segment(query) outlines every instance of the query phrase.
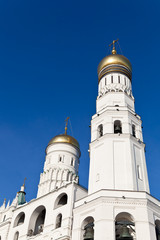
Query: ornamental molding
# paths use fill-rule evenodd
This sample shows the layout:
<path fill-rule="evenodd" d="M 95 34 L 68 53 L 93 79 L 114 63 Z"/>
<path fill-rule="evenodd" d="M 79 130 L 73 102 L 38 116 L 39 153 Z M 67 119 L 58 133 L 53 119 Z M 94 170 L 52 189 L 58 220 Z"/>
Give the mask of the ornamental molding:
<path fill-rule="evenodd" d="M 135 98 L 133 97 L 131 89 L 126 86 L 122 84 L 118 83 L 117 84 L 113 83 L 114 84 L 109 84 L 104 86 L 104 87 L 100 89 L 98 98 L 102 97 L 104 95 L 109 92 L 124 92 L 133 99 Z"/>

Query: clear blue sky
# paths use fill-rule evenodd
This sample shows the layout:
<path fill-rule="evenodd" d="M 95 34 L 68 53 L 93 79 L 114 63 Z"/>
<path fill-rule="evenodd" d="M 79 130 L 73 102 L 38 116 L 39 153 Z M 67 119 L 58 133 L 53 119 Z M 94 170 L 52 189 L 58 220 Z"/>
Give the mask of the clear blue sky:
<path fill-rule="evenodd" d="M 144 142 L 146 143 L 146 156 L 151 193 L 156 197 L 160 198 L 159 178 L 160 174 L 160 115 L 159 96 L 160 87 L 159 64 L 160 48 L 159 44 L 160 34 L 159 26 L 160 20 L 160 1 L 130 1 L 126 0 L 102 1 L 74 1 L 32 0 L 22 1 L 0 0 L 0 7 L 0 204 L 4 198 L 13 199 L 23 182 L 24 177 L 27 177 L 26 185 L 27 201 L 36 197 L 39 176 L 42 171 L 45 158 L 45 149 L 50 139 L 56 135 L 64 132 L 64 119 L 70 115 L 73 132 L 73 136 L 79 141 L 82 153 L 79 170 L 80 184 L 87 187 L 89 162 L 88 149 L 90 138 L 90 132 L 89 128 L 91 117 L 95 112 L 95 103 L 97 95 L 97 66 L 101 59 L 108 54 L 108 46 L 113 40 L 118 38 L 123 54 L 131 61 L 133 69 L 133 92 L 136 102 L 136 112 L 142 117 L 143 123 Z"/>

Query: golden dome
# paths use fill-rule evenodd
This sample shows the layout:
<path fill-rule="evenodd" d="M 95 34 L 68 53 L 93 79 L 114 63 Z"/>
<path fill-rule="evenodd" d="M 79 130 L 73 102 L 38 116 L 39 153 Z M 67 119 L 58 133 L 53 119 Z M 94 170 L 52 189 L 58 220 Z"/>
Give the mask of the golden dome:
<path fill-rule="evenodd" d="M 113 49 L 112 52 L 113 54 L 107 56 L 102 59 L 98 66 L 98 78 L 99 80 L 106 74 L 110 72 L 118 72 L 122 73 L 126 75 L 131 79 L 132 71 L 132 67 L 130 61 L 124 56 L 119 54 L 113 53 Z M 107 71 L 103 70 L 104 68 L 108 70 Z M 121 66 L 123 67 L 120 67 Z"/>
<path fill-rule="evenodd" d="M 51 139 L 49 143 L 48 142 L 48 146 L 55 143 L 67 143 L 72 145 L 78 148 L 79 150 L 80 148 L 78 141 L 73 137 L 66 134 L 61 134 L 63 135 L 58 135 Z"/>

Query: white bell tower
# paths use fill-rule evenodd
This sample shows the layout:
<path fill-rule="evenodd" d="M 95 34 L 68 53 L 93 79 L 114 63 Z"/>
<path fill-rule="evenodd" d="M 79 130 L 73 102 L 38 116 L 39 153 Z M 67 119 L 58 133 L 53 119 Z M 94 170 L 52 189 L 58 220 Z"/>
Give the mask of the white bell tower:
<path fill-rule="evenodd" d="M 98 78 L 99 84 L 98 89 L 98 95 L 96 105 L 96 114 L 92 117 L 91 126 L 91 141 L 89 150 L 90 154 L 89 192 L 91 194 L 103 189 L 139 191 L 144 191 L 149 193 L 149 187 L 148 180 L 145 157 L 145 144 L 143 143 L 142 128 L 142 122 L 140 116 L 135 113 L 134 98 L 132 94 L 132 69 L 131 64 L 127 58 L 122 55 L 117 54 L 115 48 L 115 41 L 113 41 L 113 47 L 112 54 L 103 58 L 98 67 Z"/>

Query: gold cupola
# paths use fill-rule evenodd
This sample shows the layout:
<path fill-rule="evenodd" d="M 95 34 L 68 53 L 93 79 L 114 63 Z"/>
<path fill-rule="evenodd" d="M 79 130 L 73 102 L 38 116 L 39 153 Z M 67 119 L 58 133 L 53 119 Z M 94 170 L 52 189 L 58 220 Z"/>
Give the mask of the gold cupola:
<path fill-rule="evenodd" d="M 52 144 L 59 143 L 67 143 L 72 145 L 78 148 L 79 150 L 80 148 L 78 141 L 73 137 L 69 135 L 65 134 L 60 134 L 62 135 L 58 135 L 51 139 L 49 143 L 48 142 L 48 146 Z"/>
<path fill-rule="evenodd" d="M 63 134 L 58 135 L 52 138 L 49 142 L 47 147 L 52 144 L 59 143 L 65 143 L 73 145 L 73 146 L 78 148 L 80 151 L 80 147 L 78 141 L 73 137 L 69 135 L 67 135 L 67 128 L 69 117 L 66 117 L 68 118 L 64 121 L 66 122 L 65 129 L 65 133 Z"/>
<path fill-rule="evenodd" d="M 111 45 L 113 44 L 112 54 L 111 54 L 107 56 L 102 59 L 98 66 L 98 79 L 100 83 L 101 78 L 105 75 L 112 73 L 120 73 L 126 75 L 131 81 L 132 77 L 132 67 L 130 62 L 125 56 L 118 54 L 117 53 L 115 47 L 115 42 L 119 40 L 114 40 Z"/>

